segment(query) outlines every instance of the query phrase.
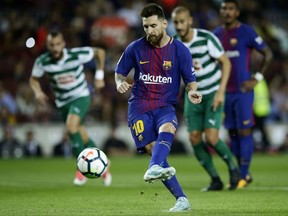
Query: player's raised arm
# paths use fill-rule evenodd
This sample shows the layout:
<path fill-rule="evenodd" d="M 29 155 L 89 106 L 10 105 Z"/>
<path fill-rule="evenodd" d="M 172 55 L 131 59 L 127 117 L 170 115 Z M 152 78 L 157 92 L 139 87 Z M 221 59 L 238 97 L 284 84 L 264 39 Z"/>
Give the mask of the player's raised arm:
<path fill-rule="evenodd" d="M 93 49 L 94 53 L 94 58 L 97 62 L 97 69 L 95 73 L 95 79 L 94 84 L 96 89 L 100 89 L 104 87 L 105 86 L 104 77 L 104 73 L 105 61 L 106 53 L 104 49 L 98 47 L 94 47 Z"/>
<path fill-rule="evenodd" d="M 117 90 L 119 93 L 123 93 L 127 92 L 132 85 L 128 83 L 127 83 L 126 79 L 127 78 L 122 75 L 117 73 L 115 73 L 115 81 Z"/>

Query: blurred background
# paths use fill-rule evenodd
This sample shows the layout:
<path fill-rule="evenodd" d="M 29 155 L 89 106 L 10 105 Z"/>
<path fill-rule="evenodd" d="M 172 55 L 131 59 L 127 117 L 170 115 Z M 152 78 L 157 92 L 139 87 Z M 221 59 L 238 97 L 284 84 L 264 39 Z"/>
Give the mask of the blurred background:
<path fill-rule="evenodd" d="M 144 35 L 138 13 L 141 8 L 147 3 L 154 2 L 163 6 L 166 16 L 169 21 L 168 33 L 173 35 L 174 31 L 170 18 L 171 10 L 178 5 L 183 5 L 189 8 L 194 19 L 194 27 L 211 30 L 220 24 L 218 10 L 221 0 L 161 0 L 157 1 L 139 0 L 61 0 L 0 0 L 0 128 L 0 145 L 1 153 L 0 158 L 40 156 L 48 157 L 57 155 L 71 157 L 71 151 L 64 125 L 55 107 L 53 94 L 47 80 L 43 78 L 41 85 L 50 98 L 50 107 L 40 107 L 36 102 L 28 82 L 34 61 L 36 57 L 46 51 L 45 40 L 48 31 L 52 29 L 58 29 L 63 32 L 68 48 L 83 46 L 98 46 L 106 49 L 105 88 L 99 92 L 95 92 L 93 88 L 94 71 L 96 66 L 92 63 L 87 63 L 85 67 L 86 76 L 93 96 L 91 108 L 86 120 L 89 133 L 94 141 L 109 154 L 131 155 L 135 153 L 134 144 L 127 123 L 127 101 L 131 94 L 120 95 L 116 91 L 114 80 L 114 70 L 118 60 L 127 45 L 135 39 Z M 273 50 L 274 58 L 266 77 L 269 92 L 270 112 L 264 113 L 257 113 L 257 106 L 261 106 L 261 94 L 259 100 L 255 100 L 255 119 L 261 119 L 254 129 L 255 151 L 277 154 L 279 152 L 288 152 L 288 31 L 288 1 L 282 0 L 240 0 L 241 12 L 240 20 L 252 25 Z M 182 115 L 183 109 L 183 97 L 181 97 L 177 112 L 179 120 L 181 125 L 176 136 L 178 148 L 173 149 L 173 153 L 193 153 L 188 137 Z M 254 53 L 251 68 L 256 68 L 260 57 Z M 227 139 L 226 131 L 222 127 L 221 132 L 222 138 Z M 122 143 L 122 148 L 117 147 L 118 141 Z M 108 150 L 109 142 L 112 147 Z"/>

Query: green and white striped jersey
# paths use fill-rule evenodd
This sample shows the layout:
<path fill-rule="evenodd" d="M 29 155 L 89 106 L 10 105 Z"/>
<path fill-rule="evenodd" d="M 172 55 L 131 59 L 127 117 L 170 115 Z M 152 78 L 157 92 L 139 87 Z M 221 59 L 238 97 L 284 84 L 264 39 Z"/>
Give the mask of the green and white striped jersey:
<path fill-rule="evenodd" d="M 224 50 L 222 45 L 218 38 L 212 33 L 206 30 L 202 29 L 193 29 L 194 33 L 193 38 L 190 42 L 186 43 L 182 43 L 189 49 L 193 59 L 193 64 L 196 74 L 196 78 L 198 85 L 198 90 L 202 95 L 206 95 L 216 91 L 219 89 L 222 73 L 217 59 L 224 54 Z M 176 36 L 176 39 L 181 40 L 180 36 Z"/>
<path fill-rule="evenodd" d="M 42 77 L 45 73 L 49 80 L 53 90 L 56 98 L 55 102 L 57 107 L 61 107 L 70 102 L 80 97 L 87 96 L 90 94 L 84 72 L 84 68 L 83 64 L 88 62 L 93 59 L 94 53 L 93 49 L 90 47 L 78 47 L 80 48 L 64 49 L 63 58 L 57 61 L 53 60 L 49 52 L 43 54 L 36 59 L 32 71 L 32 77 Z"/>

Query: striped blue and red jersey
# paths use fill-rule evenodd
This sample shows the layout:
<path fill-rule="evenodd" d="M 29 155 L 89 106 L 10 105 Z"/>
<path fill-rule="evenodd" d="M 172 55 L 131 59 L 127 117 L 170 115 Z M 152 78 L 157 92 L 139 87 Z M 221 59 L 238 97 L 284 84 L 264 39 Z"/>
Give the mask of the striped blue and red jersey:
<path fill-rule="evenodd" d="M 231 93 L 232 92 L 240 92 L 241 84 L 245 81 L 251 79 L 250 65 L 251 63 L 251 53 L 253 49 L 260 51 L 267 45 L 262 39 L 255 31 L 251 26 L 241 23 L 238 27 L 231 29 L 226 29 L 222 26 L 218 27 L 214 30 L 214 34 L 219 38 L 223 46 L 225 51 L 231 62 L 232 66 L 230 77 L 228 82 L 226 91 Z"/>
<path fill-rule="evenodd" d="M 144 113 L 157 108 L 169 105 L 176 106 L 178 100 L 181 78 L 182 77 L 185 84 L 196 81 L 195 74 L 192 63 L 192 58 L 188 49 L 179 41 L 174 40 L 172 36 L 168 44 L 161 48 L 157 48 L 152 45 L 143 37 L 129 44 L 120 59 L 115 70 L 115 72 L 126 77 L 133 68 L 134 70 L 134 81 L 132 89 L 131 97 L 128 102 L 128 121 L 132 120 L 136 117 Z"/>

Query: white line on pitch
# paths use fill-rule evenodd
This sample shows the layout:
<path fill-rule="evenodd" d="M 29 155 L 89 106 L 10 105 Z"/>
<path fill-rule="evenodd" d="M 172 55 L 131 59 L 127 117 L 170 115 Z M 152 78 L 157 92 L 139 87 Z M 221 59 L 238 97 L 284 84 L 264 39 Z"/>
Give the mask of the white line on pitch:
<path fill-rule="evenodd" d="M 269 186 L 271 187 L 267 186 L 250 186 L 246 188 L 249 190 L 277 190 L 284 191 L 288 191 L 288 187 L 284 186 L 278 186 L 280 187 L 276 186 Z"/>

